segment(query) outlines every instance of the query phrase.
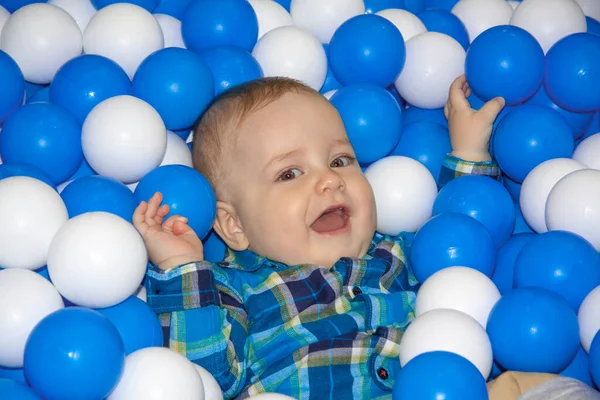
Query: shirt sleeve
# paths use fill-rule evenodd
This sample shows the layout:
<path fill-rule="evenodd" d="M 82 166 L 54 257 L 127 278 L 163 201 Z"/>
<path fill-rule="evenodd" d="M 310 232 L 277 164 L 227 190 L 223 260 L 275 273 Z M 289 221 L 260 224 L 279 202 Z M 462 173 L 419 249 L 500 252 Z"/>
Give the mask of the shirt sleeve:
<path fill-rule="evenodd" d="M 450 181 L 458 177 L 466 175 L 485 175 L 497 180 L 499 180 L 501 176 L 501 172 L 497 163 L 493 160 L 480 162 L 474 162 L 463 160 L 448 154 L 444 159 L 440 174 L 438 181 L 438 188 L 442 188 Z"/>
<path fill-rule="evenodd" d="M 229 282 L 223 268 L 207 262 L 195 262 L 164 271 L 154 266 L 149 267 L 145 282 L 147 293 L 147 304 L 158 314 L 165 333 L 165 346 L 184 355 L 188 359 L 209 371 L 218 382 L 226 399 L 232 398 L 244 389 L 246 378 L 246 343 L 248 335 L 248 321 L 241 296 Z"/>

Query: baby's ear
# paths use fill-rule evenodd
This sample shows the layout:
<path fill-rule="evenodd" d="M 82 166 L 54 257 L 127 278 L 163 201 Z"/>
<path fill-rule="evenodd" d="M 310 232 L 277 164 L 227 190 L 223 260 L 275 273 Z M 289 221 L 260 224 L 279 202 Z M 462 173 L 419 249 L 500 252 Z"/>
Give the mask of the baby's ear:
<path fill-rule="evenodd" d="M 217 201 L 217 209 L 216 216 L 213 227 L 216 232 L 231 249 L 237 251 L 241 251 L 246 250 L 249 246 L 248 240 L 243 230 L 236 211 L 233 205 L 221 201 Z"/>

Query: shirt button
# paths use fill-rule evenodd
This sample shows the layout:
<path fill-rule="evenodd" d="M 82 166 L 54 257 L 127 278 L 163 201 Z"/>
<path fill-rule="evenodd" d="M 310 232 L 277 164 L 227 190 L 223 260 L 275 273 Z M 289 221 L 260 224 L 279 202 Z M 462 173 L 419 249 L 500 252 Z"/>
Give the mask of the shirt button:
<path fill-rule="evenodd" d="M 381 380 L 387 380 L 389 376 L 388 371 L 385 369 L 381 367 L 377 370 L 377 374 Z"/>
<path fill-rule="evenodd" d="M 354 287 L 353 287 L 352 291 L 355 296 L 357 296 L 361 294 L 362 294 L 362 289 L 361 291 L 360 287 L 356 286 Z"/>

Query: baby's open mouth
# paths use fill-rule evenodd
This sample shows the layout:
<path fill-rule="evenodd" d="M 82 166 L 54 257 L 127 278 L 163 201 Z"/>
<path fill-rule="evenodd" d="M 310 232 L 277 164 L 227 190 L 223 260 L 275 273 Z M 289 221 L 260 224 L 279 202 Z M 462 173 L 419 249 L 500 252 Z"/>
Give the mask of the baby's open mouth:
<path fill-rule="evenodd" d="M 322 234 L 338 233 L 343 231 L 348 227 L 349 217 L 349 210 L 347 206 L 343 205 L 336 205 L 326 209 L 312 224 L 311 227 L 315 232 Z"/>

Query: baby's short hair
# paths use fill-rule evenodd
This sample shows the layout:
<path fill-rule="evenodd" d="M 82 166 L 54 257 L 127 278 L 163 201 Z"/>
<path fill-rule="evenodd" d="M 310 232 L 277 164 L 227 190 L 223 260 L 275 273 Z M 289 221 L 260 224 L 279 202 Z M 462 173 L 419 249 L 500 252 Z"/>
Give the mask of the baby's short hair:
<path fill-rule="evenodd" d="M 215 98 L 198 120 L 194 128 L 192 152 L 193 166 L 208 179 L 214 189 L 218 199 L 222 198 L 225 194 L 220 184 L 226 174 L 224 167 L 229 161 L 226 156 L 232 153 L 237 138 L 236 133 L 240 125 L 248 115 L 261 109 L 288 93 L 303 93 L 319 94 L 314 89 L 296 80 L 283 77 L 267 77 L 247 82 L 228 90 Z"/>

